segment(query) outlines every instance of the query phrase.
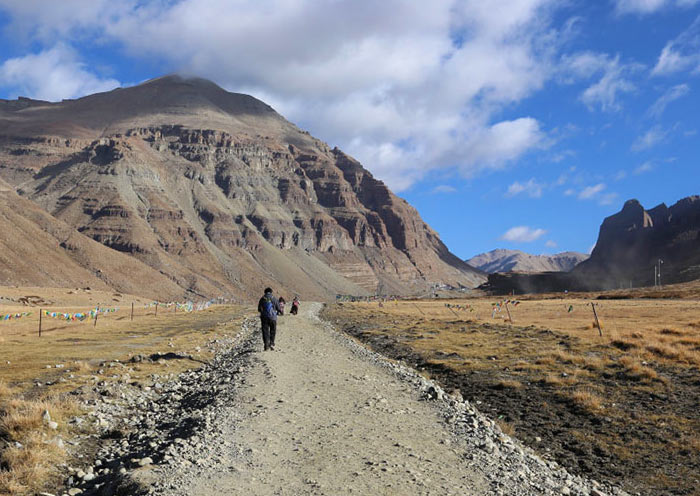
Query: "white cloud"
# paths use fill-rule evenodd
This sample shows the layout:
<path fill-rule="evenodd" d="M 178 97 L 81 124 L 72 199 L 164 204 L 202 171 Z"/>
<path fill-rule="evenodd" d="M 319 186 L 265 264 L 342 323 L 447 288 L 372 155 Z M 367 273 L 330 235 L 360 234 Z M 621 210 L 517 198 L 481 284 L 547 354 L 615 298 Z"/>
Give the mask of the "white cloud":
<path fill-rule="evenodd" d="M 506 196 L 511 197 L 515 196 L 522 193 L 532 198 L 538 198 L 542 197 L 543 189 L 544 185 L 539 183 L 533 178 L 524 183 L 521 183 L 517 181 L 513 183 L 509 186 L 507 191 Z"/>
<path fill-rule="evenodd" d="M 666 90 L 663 95 L 656 100 L 648 110 L 649 115 L 659 118 L 668 105 L 672 102 L 688 94 L 690 87 L 686 84 L 678 84 Z"/>
<path fill-rule="evenodd" d="M 651 148 L 662 142 L 666 139 L 668 132 L 664 130 L 658 125 L 650 128 L 647 132 L 640 136 L 632 143 L 631 148 L 632 151 L 637 152 Z"/>
<path fill-rule="evenodd" d="M 598 201 L 599 205 L 608 205 L 612 204 L 617 200 L 619 196 L 618 194 L 614 192 L 609 192 L 611 193 L 606 193 L 599 196 Z"/>
<path fill-rule="evenodd" d="M 455 187 L 448 185 L 438 185 L 432 189 L 432 193 L 438 194 L 439 193 L 454 193 L 458 191 Z"/>
<path fill-rule="evenodd" d="M 616 181 L 620 181 L 626 178 L 628 174 L 627 171 L 623 170 L 620 170 L 615 174 L 614 179 Z"/>
<path fill-rule="evenodd" d="M 641 70 L 641 65 L 633 63 L 621 63 L 619 56 L 612 57 L 608 54 L 587 51 L 563 56 L 559 70 L 559 79 L 565 83 L 571 83 L 581 80 L 587 80 L 599 77 L 596 82 L 587 87 L 580 95 L 580 100 L 591 110 L 597 107 L 604 111 L 618 111 L 621 107 L 619 100 L 621 94 L 631 92 L 636 89 L 634 85 L 629 79 L 630 75 Z"/>
<path fill-rule="evenodd" d="M 616 10 L 619 14 L 627 14 L 631 13 L 640 14 L 649 14 L 657 11 L 662 8 L 670 6 L 683 7 L 687 7 L 696 4 L 698 0 L 615 0 Z"/>
<path fill-rule="evenodd" d="M 652 75 L 659 76 L 663 76 L 690 69 L 696 72 L 700 70 L 700 17 L 699 15 L 689 27 L 673 40 L 669 41 L 663 48 L 655 66 L 652 71 Z"/>
<path fill-rule="evenodd" d="M 599 81 L 586 89 L 582 94 L 580 98 L 590 109 L 598 105 L 604 111 L 612 111 L 619 110 L 620 106 L 618 99 L 619 94 L 633 91 L 635 89 L 634 85 L 623 77 L 623 69 L 618 63 L 617 58 L 607 66 L 603 75 Z"/>
<path fill-rule="evenodd" d="M 511 228 L 503 234 L 499 239 L 512 242 L 519 242 L 521 243 L 532 242 L 543 236 L 548 231 L 538 228 L 534 229 L 527 226 L 518 226 Z"/>
<path fill-rule="evenodd" d="M 576 193 L 574 189 L 570 188 L 566 190 L 565 189 L 564 194 L 566 196 L 574 196 Z"/>
<path fill-rule="evenodd" d="M 9 28 L 29 33 L 30 38 L 46 44 L 62 38 L 77 45 L 87 39 L 120 45 L 130 56 L 155 61 L 164 67 L 212 79 L 229 90 L 247 92 L 268 102 L 286 117 L 321 138 L 355 155 L 366 167 L 397 190 L 406 189 L 434 169 L 456 168 L 465 176 L 505 166 L 530 151 L 547 145 L 547 136 L 538 120 L 528 116 L 500 117 L 502 109 L 539 91 L 552 75 L 553 60 L 564 36 L 551 27 L 550 14 L 556 7 L 555 0 L 504 0 L 495 4 L 478 0 L 421 2 L 354 0 L 317 1 L 307 0 L 182 0 L 174 3 L 157 0 L 127 0 L 120 2 L 73 0 L 58 2 L 0 0 L 12 20 Z M 76 89 L 66 94 L 58 86 L 52 93 L 74 97 Z"/>
<path fill-rule="evenodd" d="M 480 164 L 498 166 L 523 154 L 530 149 L 543 145 L 544 135 L 537 120 L 528 117 L 509 121 L 502 121 L 489 127 L 478 130 L 471 137 L 463 136 L 468 140 L 464 146 L 462 155 L 470 158 L 471 165 L 476 166 Z"/>
<path fill-rule="evenodd" d="M 584 188 L 578 195 L 578 199 L 585 200 L 592 199 L 606 188 L 606 185 L 603 183 L 598 183 L 598 184 Z"/>
<path fill-rule="evenodd" d="M 86 30 L 92 31 L 101 29 L 105 22 L 115 20 L 132 9 L 137 4 L 137 0 L 121 0 L 117 2 L 110 0 L 63 0 L 59 2 L 39 0 L 24 0 L 20 2 L 13 0 L 0 0 L 0 7 L 11 15 L 12 23 L 3 27 L 10 30 L 11 34 L 23 41 L 38 40 L 50 45 L 55 43 L 56 39 L 64 39 Z"/>
<path fill-rule="evenodd" d="M 554 163 L 559 163 L 567 159 L 576 155 L 576 152 L 572 150 L 563 150 L 552 155 L 549 160 Z"/>
<path fill-rule="evenodd" d="M 560 76 L 566 82 L 571 83 L 578 79 L 586 79 L 591 78 L 598 73 L 602 71 L 609 65 L 610 61 L 609 55 L 602 53 L 587 51 L 571 54 L 567 54 L 562 57 L 561 72 Z"/>
<path fill-rule="evenodd" d="M 637 175 L 643 174 L 652 170 L 653 170 L 653 163 L 649 161 L 646 161 L 640 165 L 634 170 L 634 174 Z"/>
<path fill-rule="evenodd" d="M 577 198 L 580 200 L 595 201 L 600 205 L 609 205 L 615 202 L 619 196 L 617 192 L 605 192 L 608 186 L 604 183 L 599 183 L 584 188 L 578 193 Z"/>
<path fill-rule="evenodd" d="M 558 247 L 558 245 L 555 241 L 551 240 L 547 240 L 545 244 L 546 247 L 551 248 L 553 249 Z"/>
<path fill-rule="evenodd" d="M 0 66 L 0 86 L 11 89 L 16 95 L 53 101 L 81 96 L 87 94 L 110 90 L 120 86 L 119 81 L 109 78 L 103 79 L 89 71 L 85 65 L 81 62 L 74 50 L 63 44 L 57 44 L 52 48 L 38 53 L 5 60 Z"/>
<path fill-rule="evenodd" d="M 573 176 L 576 171 L 576 166 L 569 166 L 567 170 L 560 174 L 556 181 L 552 185 L 555 187 L 561 187 L 570 182 L 573 178 Z"/>

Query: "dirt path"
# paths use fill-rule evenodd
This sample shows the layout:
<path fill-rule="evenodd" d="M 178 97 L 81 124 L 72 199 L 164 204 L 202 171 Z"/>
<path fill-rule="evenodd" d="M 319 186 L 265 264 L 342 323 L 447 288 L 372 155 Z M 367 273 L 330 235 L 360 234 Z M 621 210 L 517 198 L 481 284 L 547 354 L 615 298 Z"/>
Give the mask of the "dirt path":
<path fill-rule="evenodd" d="M 477 411 L 469 401 L 449 396 L 436 384 L 403 365 L 394 363 L 371 351 L 318 318 L 319 304 L 306 304 L 299 316 L 284 316 L 279 323 L 277 351 L 262 352 L 258 319 L 246 319 L 235 339 L 213 339 L 214 359 L 203 367 L 167 377 L 155 377 L 151 388 L 136 388 L 125 381 L 98 392 L 93 415 L 108 426 L 117 426 L 119 437 L 105 428 L 97 461 L 72 475 L 69 485 L 78 486 L 86 495 L 129 494 L 169 496 L 270 495 L 495 495 L 499 496 L 554 495 L 599 496 L 624 492 L 573 476 L 553 462 L 546 462 L 501 431 L 495 423 Z"/>
<path fill-rule="evenodd" d="M 193 480 L 186 492 L 193 495 L 237 494 L 246 495 L 365 494 L 487 494 L 486 485 L 480 473 L 472 469 L 454 444 L 439 415 L 428 402 L 418 401 L 417 392 L 382 367 L 369 365 L 322 328 L 308 307 L 297 317 L 280 318 L 276 351 L 259 353 L 247 378 L 247 386 L 239 397 L 234 421 L 228 428 L 236 450 L 244 455 L 228 472 L 212 478 L 208 476 Z"/>

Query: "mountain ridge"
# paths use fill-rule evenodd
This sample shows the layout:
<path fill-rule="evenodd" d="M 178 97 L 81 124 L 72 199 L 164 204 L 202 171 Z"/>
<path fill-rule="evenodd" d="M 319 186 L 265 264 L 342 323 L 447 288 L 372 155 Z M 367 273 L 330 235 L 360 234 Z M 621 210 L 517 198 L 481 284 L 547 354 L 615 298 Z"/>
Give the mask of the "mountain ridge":
<path fill-rule="evenodd" d="M 336 293 L 420 293 L 436 282 L 471 288 L 484 280 L 483 275 L 452 254 L 412 207 L 375 178 L 355 159 L 315 138 L 283 118 L 268 105 L 252 97 L 228 92 L 209 81 L 168 75 L 139 85 L 57 103 L 26 101 L 0 101 L 0 177 L 23 196 L 83 234 L 118 252 L 126 253 L 170 278 L 185 292 L 207 295 L 231 294 L 243 298 L 267 284 L 325 299 Z"/>
<path fill-rule="evenodd" d="M 608 281 L 608 286 L 623 285 L 626 281 L 635 286 L 654 285 L 654 266 L 661 266 L 662 282 L 684 282 L 700 277 L 700 251 L 697 246 L 700 239 L 700 195 L 693 195 L 681 199 L 669 207 L 662 203 L 648 210 L 636 199 L 627 200 L 621 210 L 605 219 L 600 227 L 598 239 L 589 259 L 580 265 L 575 272 L 580 276 L 601 278 Z"/>
<path fill-rule="evenodd" d="M 487 283 L 480 288 L 497 293 L 569 291 L 595 291 L 636 287 L 653 286 L 659 284 L 680 283 L 700 279 L 700 251 L 697 246 L 700 241 L 700 195 L 693 195 L 679 200 L 669 208 L 664 202 L 647 211 L 637 199 L 628 200 L 619 212 L 605 218 L 601 225 L 597 241 L 590 257 L 567 273 L 520 274 L 490 274 Z M 658 275 L 660 269 L 661 275 L 660 282 Z"/>

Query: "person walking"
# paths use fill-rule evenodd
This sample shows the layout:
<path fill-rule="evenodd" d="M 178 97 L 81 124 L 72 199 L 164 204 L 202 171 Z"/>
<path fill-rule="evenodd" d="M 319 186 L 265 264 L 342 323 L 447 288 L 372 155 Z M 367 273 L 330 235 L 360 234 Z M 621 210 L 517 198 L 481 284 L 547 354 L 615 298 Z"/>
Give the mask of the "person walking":
<path fill-rule="evenodd" d="M 276 332 L 277 316 L 281 311 L 278 300 L 272 294 L 272 289 L 268 287 L 264 289 L 264 294 L 259 301 L 258 306 L 258 312 L 260 313 L 262 334 L 264 345 L 264 350 L 274 350 Z"/>
<path fill-rule="evenodd" d="M 295 296 L 292 303 L 292 307 L 290 313 L 294 315 L 297 315 L 300 302 L 298 296 Z"/>
<path fill-rule="evenodd" d="M 280 312 L 279 310 L 279 315 L 284 315 L 284 313 L 286 302 L 284 298 L 285 297 L 280 296 L 278 300 L 279 302 Z"/>

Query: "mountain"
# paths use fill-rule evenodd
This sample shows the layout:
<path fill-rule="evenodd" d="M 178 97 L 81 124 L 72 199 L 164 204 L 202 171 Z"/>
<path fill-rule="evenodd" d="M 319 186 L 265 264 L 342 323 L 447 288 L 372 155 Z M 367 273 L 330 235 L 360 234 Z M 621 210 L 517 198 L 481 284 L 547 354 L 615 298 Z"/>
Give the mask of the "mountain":
<path fill-rule="evenodd" d="M 518 250 L 497 249 L 475 256 L 465 261 L 470 265 L 486 273 L 503 272 L 568 272 L 581 262 L 589 257 L 585 254 L 574 252 L 564 252 L 552 255 L 532 255 Z"/>
<path fill-rule="evenodd" d="M 620 212 L 606 218 L 601 225 L 597 242 L 589 258 L 579 264 L 568 273 L 522 274 L 491 274 L 482 288 L 496 293 L 525 292 L 543 292 L 568 290 L 589 291 L 648 286 L 654 285 L 655 272 L 660 267 L 662 284 L 677 283 L 700 279 L 700 196 L 689 196 L 668 207 L 663 203 L 649 210 L 644 209 L 638 200 L 628 200 Z"/>
<path fill-rule="evenodd" d="M 663 203 L 647 211 L 637 199 L 627 200 L 620 212 L 605 219 L 600 228 L 598 239 L 589 259 L 577 267 L 574 272 L 580 277 L 599 279 L 608 287 L 654 285 L 654 265 L 661 266 L 662 283 L 683 282 L 700 278 L 700 196 L 689 196 L 668 207 Z"/>
<path fill-rule="evenodd" d="M 311 298 L 328 298 L 337 293 L 416 293 L 437 282 L 471 288 L 484 280 L 483 275 L 453 255 L 413 208 L 362 167 L 355 159 L 300 130 L 264 103 L 250 96 L 228 92 L 208 80 L 168 75 L 136 86 L 55 103 L 26 99 L 0 100 L 0 177 L 13 190 L 63 224 L 110 249 L 104 261 L 124 254 L 176 285 L 183 294 L 207 296 L 224 295 L 250 299 L 268 285 Z M 111 286 L 102 271 L 96 276 Z"/>
<path fill-rule="evenodd" d="M 128 255 L 116 252 L 85 236 L 70 226 L 52 216 L 29 200 L 19 197 L 7 183 L 0 181 L 0 237 L 0 285 L 89 287 L 93 289 L 112 290 L 128 293 L 138 293 L 151 298 L 173 298 L 182 294 L 182 289 L 165 276 Z"/>

